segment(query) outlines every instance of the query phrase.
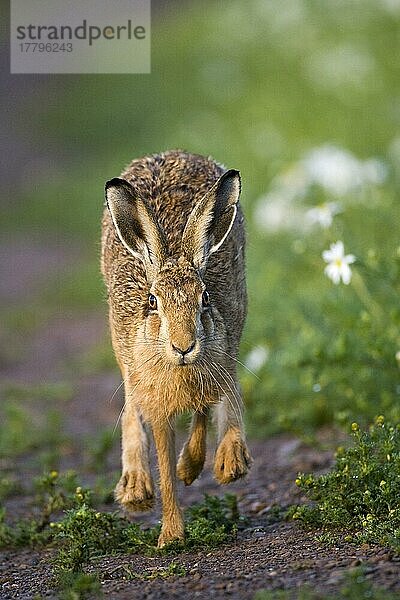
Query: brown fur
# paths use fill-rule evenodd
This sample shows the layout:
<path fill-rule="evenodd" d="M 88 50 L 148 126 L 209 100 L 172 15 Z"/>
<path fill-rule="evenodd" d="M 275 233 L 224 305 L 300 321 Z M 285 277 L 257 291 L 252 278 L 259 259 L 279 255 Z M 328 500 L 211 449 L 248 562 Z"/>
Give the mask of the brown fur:
<path fill-rule="evenodd" d="M 245 475 L 251 460 L 244 440 L 241 397 L 236 374 L 238 348 L 246 312 L 246 295 L 244 261 L 244 229 L 243 216 L 238 202 L 239 178 L 237 172 L 229 172 L 209 158 L 177 151 L 171 151 L 133 161 L 122 174 L 123 180 L 112 180 L 107 187 L 108 209 L 104 210 L 102 236 L 102 271 L 108 291 L 110 322 L 113 346 L 125 383 L 125 407 L 122 423 L 122 477 L 116 489 L 116 498 L 128 510 L 145 510 L 152 506 L 154 493 L 149 464 L 146 423 L 151 425 L 158 455 L 163 512 L 163 522 L 159 545 L 184 537 L 182 515 L 176 498 L 176 474 L 188 485 L 199 475 L 204 464 L 207 417 L 210 405 L 217 405 L 218 445 L 215 462 L 215 476 L 220 483 L 227 483 Z M 176 414 L 187 410 L 195 411 L 189 436 L 176 464 L 173 420 Z M 149 293 L 157 297 L 157 312 L 149 309 Z M 205 307 L 201 300 L 204 289 L 209 292 L 210 306 Z M 218 250 L 211 254 L 221 236 L 228 230 L 228 235 Z M 177 349 L 185 350 L 193 346 L 192 350 L 182 354 Z"/>

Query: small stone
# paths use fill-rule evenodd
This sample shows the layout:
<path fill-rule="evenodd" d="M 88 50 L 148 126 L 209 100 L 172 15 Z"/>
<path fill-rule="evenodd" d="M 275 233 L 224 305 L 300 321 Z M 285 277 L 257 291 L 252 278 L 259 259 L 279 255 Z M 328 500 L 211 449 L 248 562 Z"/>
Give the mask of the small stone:
<path fill-rule="evenodd" d="M 257 513 L 258 513 L 261 511 L 266 508 L 267 504 L 264 502 L 258 501 L 256 501 L 252 503 L 249 508 L 250 512 Z"/>
<path fill-rule="evenodd" d="M 350 567 L 356 567 L 362 564 L 362 562 L 359 558 L 355 559 L 350 563 Z"/>
<path fill-rule="evenodd" d="M 262 528 L 258 528 L 254 530 L 252 534 L 254 538 L 261 538 L 265 536 L 266 534 L 265 530 L 261 529 Z"/>

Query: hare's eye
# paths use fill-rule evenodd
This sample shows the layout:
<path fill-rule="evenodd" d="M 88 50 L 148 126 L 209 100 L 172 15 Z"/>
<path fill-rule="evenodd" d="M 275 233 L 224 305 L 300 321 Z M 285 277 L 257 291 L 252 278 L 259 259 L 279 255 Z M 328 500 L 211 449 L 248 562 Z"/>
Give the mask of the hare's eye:
<path fill-rule="evenodd" d="M 151 310 L 156 310 L 157 308 L 157 301 L 156 297 L 152 294 L 150 294 L 148 298 L 148 303 Z"/>
<path fill-rule="evenodd" d="M 209 293 L 205 290 L 202 295 L 202 302 L 204 307 L 205 307 L 209 306 L 210 302 L 210 300 Z"/>

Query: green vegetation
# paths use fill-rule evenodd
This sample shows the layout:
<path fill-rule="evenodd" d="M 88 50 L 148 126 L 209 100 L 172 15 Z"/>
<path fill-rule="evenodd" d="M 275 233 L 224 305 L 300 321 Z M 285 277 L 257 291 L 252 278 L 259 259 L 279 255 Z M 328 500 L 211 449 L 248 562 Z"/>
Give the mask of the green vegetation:
<path fill-rule="evenodd" d="M 60 590 L 59 596 L 60 600 L 81 600 L 92 597 L 99 598 L 103 597 L 99 575 L 96 573 L 88 573 L 80 572 L 66 571 L 60 574 L 59 573 L 58 586 Z M 186 568 L 182 565 L 172 560 L 167 566 L 158 567 L 140 572 L 135 571 L 130 566 L 123 564 L 119 567 L 117 571 L 126 581 L 138 580 L 145 581 L 150 581 L 156 579 L 167 579 L 173 577 L 181 577 L 186 575 Z"/>
<path fill-rule="evenodd" d="M 178 563 L 172 560 L 167 567 L 157 567 L 149 571 L 137 572 L 133 570 L 125 565 L 121 566 L 121 572 L 123 570 L 124 578 L 128 580 L 133 580 L 137 579 L 142 580 L 151 580 L 159 578 L 162 579 L 166 579 L 170 577 L 181 577 L 186 575 L 186 568 Z"/>
<path fill-rule="evenodd" d="M 9 382 L 3 384 L 0 391 L 1 402 L 0 411 L 0 458 L 5 459 L 0 474 L 0 498 L 10 494 L 20 488 L 19 484 L 9 486 L 14 479 L 7 471 L 13 471 L 13 465 L 7 466 L 11 458 L 24 457 L 27 465 L 40 467 L 40 471 L 56 468 L 64 451 L 68 445 L 68 441 L 64 431 L 62 418 L 63 404 L 72 398 L 73 390 L 72 386 L 66 382 L 25 385 Z"/>
<path fill-rule="evenodd" d="M 254 595 L 254 600 L 352 600 L 397 600 L 398 596 L 396 592 L 389 592 L 375 585 L 366 578 L 362 568 L 358 568 L 348 572 L 343 583 L 340 588 L 331 593 L 320 593 L 312 589 L 309 585 L 304 586 L 298 590 L 260 590 Z"/>
<path fill-rule="evenodd" d="M 33 483 L 34 503 L 36 508 L 35 515 L 27 519 L 20 519 L 11 523 L 6 523 L 6 510 L 0 506 L 0 547 L 13 546 L 31 546 L 48 543 L 54 537 L 50 525 L 50 518 L 53 514 L 70 507 L 74 505 L 74 492 L 76 488 L 76 475 L 72 470 L 60 475 L 56 470 L 36 478 Z"/>
<path fill-rule="evenodd" d="M 59 583 L 60 592 L 58 596 L 61 600 L 83 600 L 87 598 L 102 598 L 103 596 L 99 579 L 98 574 L 90 574 L 81 572 L 77 573 L 71 572 L 65 572 L 60 576 Z"/>
<path fill-rule="evenodd" d="M 37 416 L 33 424 L 32 421 L 32 415 L 26 408 L 26 406 L 22 406 L 13 401 L 9 401 L 4 403 L 1 409 L 2 415 L 2 422 L 0 426 L 0 456 L 16 456 L 21 455 L 32 449 L 36 449 L 45 447 L 53 449 L 60 440 L 61 430 L 61 421 L 59 412 L 56 410 L 49 410 L 43 415 Z"/>
<path fill-rule="evenodd" d="M 355 422 L 352 426 L 354 444 L 347 449 L 338 448 L 335 465 L 330 472 L 319 477 L 301 474 L 295 482 L 313 502 L 314 506 L 300 506 L 291 510 L 291 516 L 309 526 L 322 528 L 329 531 L 338 531 L 345 535 L 344 540 L 358 543 L 366 542 L 393 547 L 396 552 L 400 552 L 400 425 L 395 426 L 387 423 L 381 415 L 367 431 L 362 431 Z"/>
<path fill-rule="evenodd" d="M 3 398 L 5 402 L 28 402 L 33 403 L 38 401 L 53 402 L 64 402 L 68 400 L 72 397 L 73 391 L 71 384 L 66 382 L 46 383 L 27 385 L 10 382 L 3 385 L 1 390 Z"/>
<path fill-rule="evenodd" d="M 223 499 L 206 495 L 203 502 L 192 506 L 186 512 L 186 538 L 184 543 L 173 543 L 157 551 L 159 527 L 144 529 L 139 524 L 130 522 L 116 513 L 103 512 L 94 506 L 100 501 L 90 490 L 77 486 L 76 474 L 71 470 L 63 474 L 53 471 L 35 479 L 34 483 L 35 495 L 35 516 L 29 519 L 19 519 L 7 524 L 5 508 L 0 509 L 0 547 L 38 546 L 51 543 L 59 549 L 53 565 L 58 585 L 66 589 L 73 580 L 77 595 L 82 586 L 82 594 L 88 585 L 89 592 L 97 580 L 83 577 L 83 570 L 92 560 L 105 555 L 139 553 L 149 555 L 163 554 L 171 555 L 190 550 L 212 549 L 233 539 L 236 534 L 238 525 L 242 520 L 239 514 L 235 495 L 226 494 Z M 185 568 L 173 562 L 167 567 L 148 573 L 124 572 L 124 577 L 150 579 L 156 577 L 180 576 L 185 574 Z"/>
<path fill-rule="evenodd" d="M 186 550 L 195 550 L 214 548 L 229 541 L 235 535 L 240 518 L 237 507 L 235 496 L 226 495 L 224 499 L 206 495 L 203 502 L 188 509 L 186 513 L 186 538 L 184 543 L 173 542 L 161 550 L 156 550 L 159 528 L 143 529 L 136 523 L 131 523 L 117 514 L 100 512 L 91 505 L 89 492 L 77 487 L 74 508 L 70 509 L 62 520 L 51 525 L 57 532 L 56 539 L 62 543 L 56 560 L 56 571 L 60 573 L 67 572 L 78 572 L 94 558 L 108 554 L 124 553 L 139 553 L 153 555 L 157 553 L 172 554 Z"/>
<path fill-rule="evenodd" d="M 111 430 L 105 429 L 107 430 L 100 431 L 92 440 L 88 440 L 87 446 L 88 446 L 88 465 L 91 470 L 97 473 L 101 473 L 107 471 L 107 459 L 112 448 L 119 437 Z"/>

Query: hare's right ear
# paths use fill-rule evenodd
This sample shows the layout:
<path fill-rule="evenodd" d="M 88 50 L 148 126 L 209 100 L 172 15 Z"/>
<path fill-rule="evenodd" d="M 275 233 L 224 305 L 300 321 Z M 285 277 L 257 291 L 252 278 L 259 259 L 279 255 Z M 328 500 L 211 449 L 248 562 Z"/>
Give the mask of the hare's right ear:
<path fill-rule="evenodd" d="M 158 225 L 153 212 L 148 204 L 136 194 L 134 188 L 125 179 L 115 178 L 106 182 L 105 188 L 106 200 L 118 237 L 129 252 L 144 262 L 148 276 L 152 279 L 167 257 L 167 246 L 164 234 Z"/>
<path fill-rule="evenodd" d="M 237 203 L 239 199 L 241 188 L 240 173 L 235 170 L 229 170 L 221 176 L 194 208 L 190 214 L 183 233 L 182 242 L 182 251 L 200 271 L 204 270 L 210 255 L 217 251 L 222 245 L 227 237 L 233 225 L 237 211 Z"/>

